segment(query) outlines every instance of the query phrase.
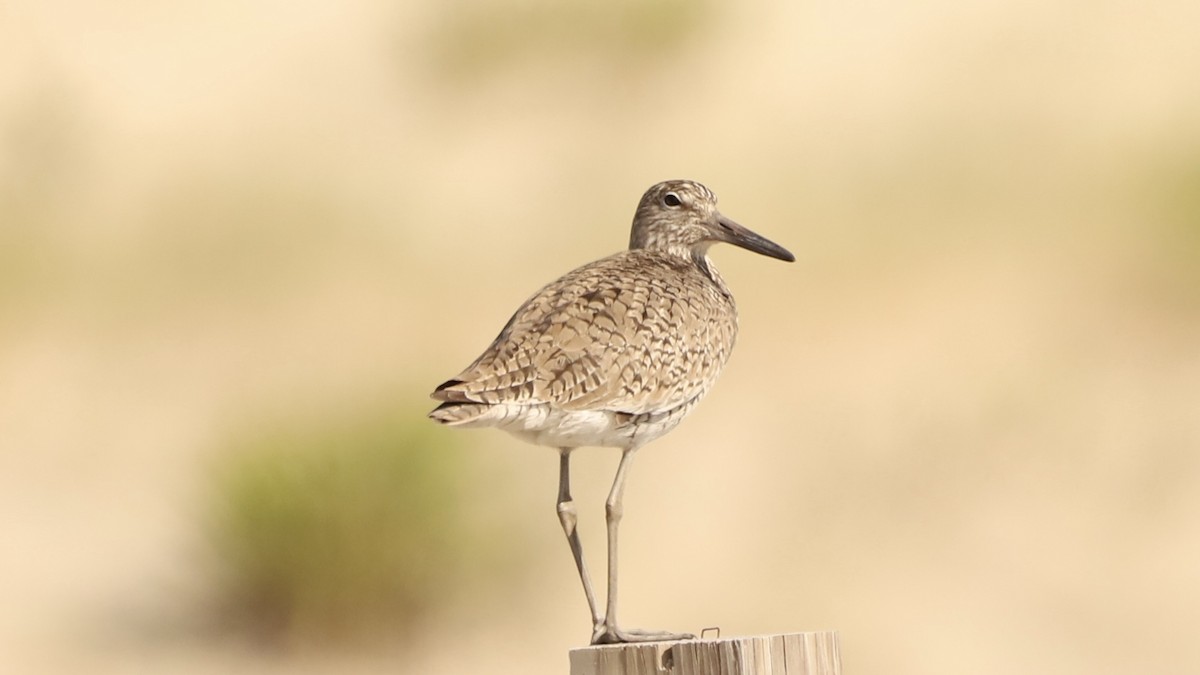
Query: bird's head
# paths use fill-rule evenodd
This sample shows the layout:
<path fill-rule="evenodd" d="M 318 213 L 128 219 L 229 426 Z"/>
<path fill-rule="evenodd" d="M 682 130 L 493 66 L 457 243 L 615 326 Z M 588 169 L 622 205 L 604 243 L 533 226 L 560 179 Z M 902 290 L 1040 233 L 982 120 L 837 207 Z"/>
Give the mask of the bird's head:
<path fill-rule="evenodd" d="M 716 208 L 717 198 L 708 188 L 697 182 L 685 180 L 672 180 L 659 183 L 648 189 L 641 199 L 636 211 L 631 232 L 630 248 L 669 251 L 692 256 L 705 254 L 708 247 L 717 242 L 726 242 L 760 254 L 790 262 L 796 259 L 789 251 L 721 214 Z"/>

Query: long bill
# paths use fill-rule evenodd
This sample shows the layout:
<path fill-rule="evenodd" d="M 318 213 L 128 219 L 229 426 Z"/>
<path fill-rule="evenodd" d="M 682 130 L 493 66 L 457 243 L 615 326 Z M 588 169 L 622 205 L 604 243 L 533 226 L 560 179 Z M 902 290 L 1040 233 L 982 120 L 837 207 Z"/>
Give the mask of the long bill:
<path fill-rule="evenodd" d="M 781 246 L 726 217 L 718 214 L 716 220 L 722 235 L 722 239 L 726 242 L 763 255 L 789 262 L 794 262 L 795 258 L 793 254 Z"/>

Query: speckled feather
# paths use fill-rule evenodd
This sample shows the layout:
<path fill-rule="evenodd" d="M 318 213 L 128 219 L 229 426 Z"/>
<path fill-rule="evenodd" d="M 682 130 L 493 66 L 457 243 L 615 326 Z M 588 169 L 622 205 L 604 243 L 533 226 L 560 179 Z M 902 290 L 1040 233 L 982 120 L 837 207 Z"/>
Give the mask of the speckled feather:
<path fill-rule="evenodd" d="M 638 250 L 622 252 L 572 271 L 536 293 L 515 314 L 490 347 L 448 386 L 438 390 L 443 400 L 488 403 L 546 403 L 569 410 L 601 409 L 632 414 L 667 411 L 703 394 L 716 369 L 723 367 L 736 336 L 736 312 L 732 298 L 690 261 L 656 251 Z"/>

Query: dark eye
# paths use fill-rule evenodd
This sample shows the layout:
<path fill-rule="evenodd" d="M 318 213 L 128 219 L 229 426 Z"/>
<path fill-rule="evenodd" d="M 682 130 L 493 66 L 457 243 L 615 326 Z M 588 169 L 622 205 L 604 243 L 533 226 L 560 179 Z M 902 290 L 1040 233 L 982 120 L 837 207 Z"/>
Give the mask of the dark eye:
<path fill-rule="evenodd" d="M 682 202 L 678 195 L 672 192 L 668 192 L 663 197 L 663 203 L 665 206 L 674 208 L 680 206 Z"/>

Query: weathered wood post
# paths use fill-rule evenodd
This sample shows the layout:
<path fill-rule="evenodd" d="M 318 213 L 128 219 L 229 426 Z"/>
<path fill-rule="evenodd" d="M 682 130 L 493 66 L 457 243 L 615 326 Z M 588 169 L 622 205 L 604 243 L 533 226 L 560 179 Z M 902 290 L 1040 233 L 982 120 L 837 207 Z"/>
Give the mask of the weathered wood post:
<path fill-rule="evenodd" d="M 815 632 L 739 637 L 711 640 L 698 640 L 595 646 L 570 650 L 570 675 L 840 675 L 841 669 L 838 636 L 834 631 Z"/>

